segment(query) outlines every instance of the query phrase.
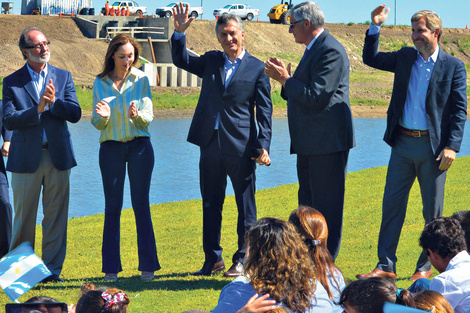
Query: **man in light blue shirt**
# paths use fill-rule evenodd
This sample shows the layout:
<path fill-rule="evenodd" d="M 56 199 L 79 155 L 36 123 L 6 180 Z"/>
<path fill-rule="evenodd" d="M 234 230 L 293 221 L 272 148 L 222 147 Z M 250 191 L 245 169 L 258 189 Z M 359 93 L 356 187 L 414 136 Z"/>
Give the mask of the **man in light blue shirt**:
<path fill-rule="evenodd" d="M 217 50 L 209 51 L 201 56 L 192 56 L 187 53 L 185 32 L 194 18 L 188 16 L 188 8 L 179 3 L 174 9 L 174 24 L 175 32 L 172 38 L 172 58 L 175 65 L 202 78 L 201 92 L 188 135 L 188 141 L 200 147 L 200 183 L 203 212 L 203 247 L 205 256 L 204 265 L 192 275 L 210 275 L 225 269 L 220 242 L 221 234 L 222 213 L 228 176 L 231 180 L 238 209 L 237 231 L 238 237 L 238 249 L 233 255 L 231 268 L 223 274 L 228 277 L 235 277 L 243 273 L 243 266 L 246 250 L 244 244 L 244 233 L 255 223 L 257 214 L 255 199 L 255 173 L 256 165 L 270 165 L 269 151 L 271 139 L 271 122 L 272 108 L 269 78 L 265 75 L 263 62 L 250 55 L 243 47 L 244 33 L 242 20 L 238 17 L 230 14 L 221 16 L 217 21 L 215 31 L 223 52 Z"/>
<path fill-rule="evenodd" d="M 5 78 L 3 82 L 3 122 L 6 129 L 13 131 L 6 170 L 12 173 L 11 184 L 13 192 L 14 212 L 13 232 L 10 245 L 10 251 L 28 240 L 35 247 L 36 217 L 41 193 L 44 217 L 42 221 L 42 259 L 52 274 L 42 282 L 62 282 L 60 275 L 66 255 L 66 245 L 69 197 L 69 179 L 71 170 L 76 164 L 67 122 L 77 123 L 81 116 L 81 110 L 76 96 L 75 87 L 70 72 L 60 69 L 48 64 L 50 57 L 49 42 L 44 34 L 36 27 L 26 27 L 20 35 L 19 47 L 26 62 L 24 66 Z"/>
<path fill-rule="evenodd" d="M 387 175 L 383 201 L 382 220 L 378 243 L 378 255 L 379 261 L 375 269 L 370 273 L 356 275 L 359 279 L 377 276 L 396 279 L 396 251 L 405 216 L 410 189 L 417 178 L 420 185 L 423 207 L 423 215 L 426 223 L 443 214 L 444 192 L 447 171 L 452 164 L 461 145 L 466 117 L 467 98 L 466 93 L 466 72 L 463 62 L 445 53 L 438 45 L 442 32 L 442 22 L 435 12 L 427 11 L 419 11 L 411 17 L 412 27 L 412 38 L 415 48 L 405 47 L 395 52 L 386 53 L 378 52 L 380 25 L 385 22 L 390 9 L 383 5 L 373 10 L 371 17 L 371 25 L 366 36 L 363 54 L 364 63 L 375 68 L 395 73 L 394 85 L 390 104 L 387 114 L 387 128 L 383 139 L 392 147 Z M 410 279 L 429 278 L 432 274 L 431 265 L 425 253 L 421 253 L 414 272 Z"/>

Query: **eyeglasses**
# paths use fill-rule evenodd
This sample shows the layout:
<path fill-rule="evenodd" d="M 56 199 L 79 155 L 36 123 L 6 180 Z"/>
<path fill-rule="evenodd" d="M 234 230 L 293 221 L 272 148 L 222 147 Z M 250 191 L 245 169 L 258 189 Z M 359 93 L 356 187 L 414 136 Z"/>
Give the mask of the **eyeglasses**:
<path fill-rule="evenodd" d="M 302 22 L 304 21 L 302 20 L 297 20 L 299 21 L 292 22 L 288 25 L 290 26 L 288 27 L 293 28 L 295 24 Z"/>
<path fill-rule="evenodd" d="M 23 47 L 26 49 L 32 49 L 41 50 L 43 48 L 49 47 L 50 43 L 50 41 L 47 41 L 40 43 L 33 46 L 29 46 Z"/>

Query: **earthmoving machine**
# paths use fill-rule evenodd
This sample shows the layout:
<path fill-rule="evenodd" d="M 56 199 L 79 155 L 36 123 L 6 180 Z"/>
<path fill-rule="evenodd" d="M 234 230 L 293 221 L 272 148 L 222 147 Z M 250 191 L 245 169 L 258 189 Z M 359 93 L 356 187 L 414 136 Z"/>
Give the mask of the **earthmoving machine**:
<path fill-rule="evenodd" d="M 284 2 L 281 0 L 281 3 L 273 6 L 268 14 L 271 23 L 273 23 L 279 24 L 280 23 L 285 24 L 289 24 L 290 20 L 290 15 L 289 17 L 287 13 L 290 8 L 292 8 L 292 0 L 289 0 L 289 4 L 288 4 L 287 0 Z"/>

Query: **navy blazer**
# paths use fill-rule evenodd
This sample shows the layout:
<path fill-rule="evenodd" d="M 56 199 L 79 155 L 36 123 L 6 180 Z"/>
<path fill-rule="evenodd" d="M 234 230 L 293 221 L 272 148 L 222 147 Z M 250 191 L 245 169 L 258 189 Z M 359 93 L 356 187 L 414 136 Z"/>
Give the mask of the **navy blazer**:
<path fill-rule="evenodd" d="M 465 122 L 467 118 L 466 71 L 463 62 L 439 49 L 439 54 L 430 79 L 425 102 L 426 115 L 432 150 L 437 157 L 445 146 L 449 146 L 459 152 L 464 132 Z M 395 73 L 392 95 L 387 114 L 387 126 L 383 140 L 392 147 L 398 132 L 399 121 L 403 114 L 406 99 L 413 65 L 416 60 L 418 51 L 414 48 L 405 47 L 395 52 L 384 53 L 378 51 L 379 38 L 380 34 L 369 35 L 367 30 L 363 52 L 363 60 L 365 64 L 378 69 Z"/>
<path fill-rule="evenodd" d="M 12 133 L 11 131 L 5 129 L 5 127 L 3 127 L 2 116 L 2 112 L 3 102 L 4 101 L 0 100 L 0 122 L 1 136 L 3 137 L 3 141 L 11 141 L 11 137 Z M 6 174 L 5 164 L 4 163 L 3 158 L 0 154 L 0 172 L 4 174 Z"/>
<path fill-rule="evenodd" d="M 198 102 L 190 128 L 187 141 L 202 147 L 208 145 L 213 135 L 217 114 L 220 114 L 219 127 L 219 138 L 221 150 L 225 153 L 231 155 L 254 157 L 259 155 L 257 148 L 263 148 L 269 151 L 272 132 L 272 105 L 270 95 L 270 87 L 269 78 L 264 74 L 264 63 L 257 59 L 246 52 L 226 89 L 224 83 L 225 76 L 224 69 L 225 60 L 221 51 L 210 51 L 199 57 L 189 56 L 186 49 L 186 39 L 184 35 L 180 40 L 175 40 L 173 35 L 172 40 L 172 53 L 173 63 L 177 66 L 202 78 L 202 86 Z M 256 123 L 255 120 L 255 106 L 256 108 Z"/>
<path fill-rule="evenodd" d="M 317 155 L 333 153 L 348 150 L 355 146 L 352 115 L 349 103 L 349 60 L 343 46 L 325 29 L 318 37 L 308 52 L 303 58 L 291 78 L 287 79 L 280 95 L 288 101 L 288 117 L 291 142 L 291 153 L 303 155 Z"/>
<path fill-rule="evenodd" d="M 40 164 L 44 130 L 46 134 L 53 165 L 59 170 L 66 170 L 76 166 L 70 135 L 67 125 L 67 121 L 74 123 L 78 122 L 81 116 L 81 110 L 75 92 L 75 87 L 70 72 L 48 65 L 48 74 L 46 78 L 46 86 L 51 78 L 55 87 L 55 102 L 49 109 L 40 114 L 36 111 L 39 101 L 31 78 L 26 65 L 3 80 L 3 122 L 6 129 L 13 131 L 7 166 L 7 170 L 16 173 L 34 173 Z"/>

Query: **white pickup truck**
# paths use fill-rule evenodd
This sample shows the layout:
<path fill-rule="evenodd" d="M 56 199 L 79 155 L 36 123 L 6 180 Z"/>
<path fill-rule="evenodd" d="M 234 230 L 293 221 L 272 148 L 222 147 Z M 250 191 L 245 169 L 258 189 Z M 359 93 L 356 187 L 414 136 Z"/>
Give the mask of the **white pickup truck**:
<path fill-rule="evenodd" d="M 243 20 L 247 20 L 251 21 L 254 17 L 259 15 L 259 10 L 257 9 L 251 9 L 251 7 L 247 5 L 243 4 L 229 4 L 231 5 L 226 5 L 225 7 L 214 10 L 213 15 L 217 17 L 218 16 L 220 16 L 224 14 L 233 14 L 238 16 Z"/>
<path fill-rule="evenodd" d="M 177 5 L 179 3 L 171 3 L 164 7 L 157 7 L 155 12 L 157 16 L 162 17 L 168 18 L 172 17 L 173 11 L 172 12 L 173 7 Z M 184 2 L 182 3 L 184 7 L 189 6 L 189 8 L 188 15 L 193 17 L 196 18 L 201 15 L 203 14 L 203 8 L 201 7 L 192 7 L 187 3 Z"/>
<path fill-rule="evenodd" d="M 117 1 L 110 5 L 110 9 L 112 6 L 115 10 L 117 9 L 121 10 L 122 8 L 126 8 L 126 10 L 128 6 L 130 14 L 136 14 L 138 15 L 147 13 L 147 7 L 141 6 L 139 6 L 136 2 L 132 1 Z M 106 11 L 104 7 L 101 9 L 101 12 L 104 16 Z"/>

